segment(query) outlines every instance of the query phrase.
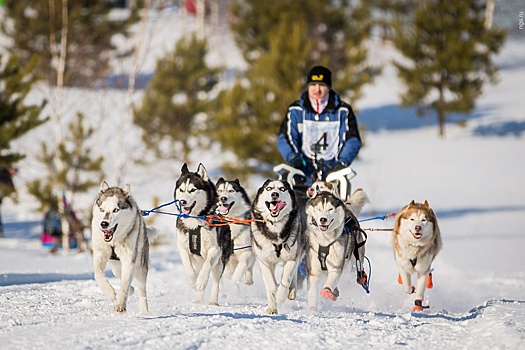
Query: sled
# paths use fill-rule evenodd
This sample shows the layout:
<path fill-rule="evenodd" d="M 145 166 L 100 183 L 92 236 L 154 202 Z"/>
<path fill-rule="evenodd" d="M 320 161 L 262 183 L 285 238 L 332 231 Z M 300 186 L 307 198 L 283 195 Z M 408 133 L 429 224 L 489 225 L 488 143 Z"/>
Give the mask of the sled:
<path fill-rule="evenodd" d="M 305 175 L 302 171 L 287 164 L 281 163 L 274 167 L 273 171 L 279 175 L 278 179 L 286 181 L 292 186 L 298 197 L 307 198 L 306 193 L 307 188 Z M 358 174 L 350 167 L 346 168 L 332 172 L 326 176 L 326 181 L 334 183 L 337 186 L 340 197 L 345 201 L 351 196 L 351 180 Z M 322 178 L 322 172 L 325 166 L 321 159 L 317 167 L 318 171 L 312 174 L 312 182 Z"/>

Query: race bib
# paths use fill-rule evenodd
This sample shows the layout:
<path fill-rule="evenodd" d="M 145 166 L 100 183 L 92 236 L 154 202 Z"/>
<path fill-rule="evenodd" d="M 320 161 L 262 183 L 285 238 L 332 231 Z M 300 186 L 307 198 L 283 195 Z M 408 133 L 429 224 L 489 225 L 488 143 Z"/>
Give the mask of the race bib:
<path fill-rule="evenodd" d="M 316 153 L 318 159 L 330 160 L 336 157 L 339 145 L 339 132 L 340 126 L 339 121 L 319 121 L 303 120 L 303 143 L 302 150 L 305 154 L 313 159 Z"/>

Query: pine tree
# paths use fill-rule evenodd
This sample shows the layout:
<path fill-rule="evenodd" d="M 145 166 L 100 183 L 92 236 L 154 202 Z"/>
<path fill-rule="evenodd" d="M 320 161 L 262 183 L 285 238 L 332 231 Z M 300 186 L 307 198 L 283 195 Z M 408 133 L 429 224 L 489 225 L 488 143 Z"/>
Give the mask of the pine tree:
<path fill-rule="evenodd" d="M 236 19 L 232 26 L 236 41 L 243 53 L 249 68 L 231 90 L 223 93 L 209 123 L 211 133 L 224 149 L 233 152 L 243 165 L 226 165 L 222 168 L 229 176 L 246 177 L 251 172 L 261 172 L 282 161 L 276 147 L 276 139 L 279 127 L 289 104 L 298 99 L 305 86 L 305 77 L 312 65 L 323 64 L 331 68 L 334 73 L 333 88 L 352 104 L 359 98 L 362 86 L 370 81 L 379 70 L 368 66 L 365 41 L 369 36 L 372 24 L 369 7 L 364 2 L 351 6 L 352 1 L 325 2 L 314 0 L 288 0 L 273 2 L 247 0 L 235 4 L 232 10 Z"/>
<path fill-rule="evenodd" d="M 109 16 L 111 9 L 109 2 L 105 0 L 75 1 L 71 0 L 22 1 L 13 0 L 6 0 L 4 4 L 4 18 L 0 24 L 0 31 L 11 39 L 12 45 L 8 48 L 11 54 L 16 54 L 22 62 L 27 63 L 32 57 L 37 56 L 41 58 L 34 70 L 50 84 L 56 84 L 56 57 L 60 56 L 63 25 L 63 5 L 67 6 L 67 49 L 64 86 L 90 86 L 106 75 L 108 71 L 111 55 L 117 55 L 113 36 L 118 35 L 128 36 L 129 27 L 138 20 L 138 13 L 136 9 L 131 10 L 128 18 L 120 19 L 114 16 Z M 130 52 L 121 52 L 120 55 L 126 55 Z"/>
<path fill-rule="evenodd" d="M 467 113 L 473 110 L 477 98 L 481 95 L 483 86 L 486 81 L 495 82 L 497 70 L 492 58 L 502 47 L 505 36 L 504 31 L 495 28 L 487 29 L 484 25 L 485 6 L 479 0 L 470 0 L 454 2 L 442 0 L 428 0 L 419 3 L 414 16 L 413 24 L 408 31 L 396 28 L 395 44 L 402 54 L 412 62 L 408 63 L 396 62 L 400 77 L 406 85 L 406 90 L 402 97 L 402 104 L 406 106 L 416 105 L 421 116 L 426 108 L 434 110 L 437 114 L 439 134 L 442 138 L 445 134 L 445 125 L 448 115 L 453 112 Z"/>
<path fill-rule="evenodd" d="M 244 179 L 252 173 L 260 170 L 259 162 L 272 163 L 280 157 L 276 147 L 277 131 L 288 105 L 298 98 L 298 94 L 304 87 L 304 72 L 308 70 L 308 56 L 311 50 L 311 43 L 304 38 L 305 25 L 301 22 L 295 22 L 287 20 L 288 14 L 283 13 L 284 19 L 279 21 L 277 31 L 270 40 L 268 53 L 253 63 L 243 79 L 234 85 L 231 90 L 222 93 L 217 100 L 217 107 L 213 113 L 213 117 L 207 124 L 207 134 L 219 142 L 224 150 L 231 152 L 244 161 L 242 167 L 244 171 L 240 171 L 237 162 L 229 164 L 223 164 L 222 169 L 226 176 Z"/>
<path fill-rule="evenodd" d="M 40 210 L 45 212 L 49 210 L 58 210 L 62 216 L 62 230 L 64 237 L 64 248 L 69 244 L 69 233 L 70 227 L 81 239 L 82 235 L 82 223 L 76 219 L 75 211 L 75 196 L 88 191 L 100 183 L 103 177 L 102 163 L 104 159 L 102 156 L 96 157 L 89 146 L 89 140 L 95 131 L 94 127 L 85 129 L 84 114 L 78 113 L 77 118 L 68 125 L 68 134 L 58 146 L 56 152 L 50 151 L 45 143 L 40 144 L 42 152 L 39 159 L 49 169 L 45 177 L 31 181 L 27 184 L 28 192 L 35 197 L 40 204 Z M 57 189 L 64 189 L 65 193 L 57 193 Z M 77 239 L 80 251 L 82 240 Z M 57 168 L 57 164 L 64 165 Z M 66 199 L 66 192 L 70 196 Z"/>
<path fill-rule="evenodd" d="M 45 101 L 40 105 L 26 105 L 25 100 L 32 87 L 36 80 L 32 72 L 37 59 L 32 60 L 26 65 L 21 65 L 18 59 L 14 56 L 9 58 L 5 64 L 2 55 L 0 55 L 0 210 L 2 202 L 5 197 L 16 197 L 16 189 L 12 180 L 12 170 L 17 162 L 26 156 L 11 149 L 11 143 L 35 128 L 46 122 L 48 119 L 41 119 L 40 114 L 46 102 Z M 3 227 L 0 211 L 0 237 L 3 235 Z"/>
<path fill-rule="evenodd" d="M 9 168 L 25 156 L 11 149 L 11 142 L 21 137 L 31 130 L 39 126 L 48 120 L 48 118 L 41 119 L 40 114 L 46 103 L 46 100 L 39 105 L 25 105 L 24 102 L 37 78 L 32 74 L 37 61 L 35 58 L 26 65 L 22 65 L 17 57 L 12 56 L 3 65 L 4 57 L 0 55 L 0 167 Z"/>
<path fill-rule="evenodd" d="M 199 127 L 195 121 L 198 114 L 207 112 L 209 108 L 208 95 L 218 81 L 219 68 L 209 68 L 204 60 L 207 53 L 207 41 L 193 35 L 179 41 L 176 45 L 174 51 L 158 61 L 155 73 L 150 82 L 150 87 L 146 92 L 140 106 L 134 108 L 134 123 L 143 129 L 143 139 L 146 145 L 160 156 L 179 159 L 188 163 L 189 152 L 189 142 L 196 134 Z"/>

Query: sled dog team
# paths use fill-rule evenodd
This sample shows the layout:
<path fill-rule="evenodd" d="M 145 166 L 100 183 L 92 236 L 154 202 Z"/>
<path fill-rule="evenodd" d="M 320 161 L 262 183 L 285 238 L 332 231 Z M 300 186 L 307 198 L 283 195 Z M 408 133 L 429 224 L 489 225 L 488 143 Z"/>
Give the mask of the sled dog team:
<path fill-rule="evenodd" d="M 176 223 L 177 233 L 177 247 L 191 287 L 196 291 L 195 301 L 202 304 L 207 283 L 211 282 L 210 305 L 218 305 L 220 281 L 225 276 L 236 286 L 242 283 L 253 284 L 253 267 L 257 260 L 266 290 L 268 314 L 277 314 L 277 305 L 296 298 L 299 266 L 304 262 L 307 274 L 307 296 L 309 310 L 316 310 L 319 296 L 335 301 L 339 295 L 338 283 L 344 269 L 352 267 L 357 275 L 356 282 L 366 287 L 367 277 L 363 267 L 366 237 L 357 219 L 368 199 L 364 191 L 358 188 L 345 203 L 331 183 L 315 182 L 308 191 L 309 199 L 304 208 L 300 207 L 290 184 L 285 181 L 267 179 L 258 190 L 252 203 L 238 180 L 230 181 L 221 178 L 214 184 L 201 163 L 194 173 L 184 164 L 175 185 L 174 198 L 179 211 Z M 140 313 L 148 313 L 146 285 L 149 266 L 149 243 L 155 236 L 154 230 L 146 227 L 141 211 L 132 197 L 129 183 L 122 188 L 109 186 L 104 180 L 93 206 L 92 232 L 94 275 L 100 289 L 113 304 L 116 312 L 126 311 L 127 300 L 137 289 Z M 423 204 L 412 201 L 397 214 L 392 235 L 392 246 L 399 273 L 398 280 L 408 294 L 416 293 L 414 311 L 423 311 L 424 290 L 432 287 L 431 263 L 441 248 L 441 239 L 437 218 L 426 200 Z M 106 278 L 105 270 L 108 260 L 115 276 L 121 280 L 118 294 Z M 412 286 L 410 277 L 416 273 L 416 287 Z M 276 272 L 278 264 L 283 269 L 280 278 Z M 205 219 L 210 217 L 228 219 L 212 221 Z"/>

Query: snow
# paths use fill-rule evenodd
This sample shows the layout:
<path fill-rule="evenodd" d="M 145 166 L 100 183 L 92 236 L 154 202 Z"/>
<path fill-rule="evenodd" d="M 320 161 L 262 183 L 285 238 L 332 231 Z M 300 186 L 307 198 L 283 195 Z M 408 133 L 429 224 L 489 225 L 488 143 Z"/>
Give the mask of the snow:
<path fill-rule="evenodd" d="M 52 255 L 40 244 L 41 216 L 31 198 L 24 190 L 24 184 L 42 171 L 35 159 L 39 146 L 51 129 L 44 126 L 19 142 L 20 151 L 28 154 L 15 180 L 20 193 L 18 204 L 6 199 L 2 208 L 6 231 L 5 238 L 0 239 L 0 340 L 2 349 L 104 349 L 127 348 L 164 349 L 278 349 L 407 348 L 523 349 L 525 338 L 525 238 L 521 224 L 525 213 L 525 159 L 525 103 L 522 92 L 525 70 L 522 41 L 508 42 L 497 60 L 501 68 L 499 85 L 488 86 L 465 127 L 454 123 L 447 124 L 446 139 L 439 139 L 433 117 L 418 119 L 413 109 L 396 107 L 401 86 L 388 65 L 358 103 L 359 121 L 367 126 L 365 145 L 353 166 L 359 175 L 353 181 L 353 188 L 363 188 L 372 200 L 361 215 L 362 219 L 395 212 L 411 200 L 428 201 L 437 214 L 443 237 L 443 249 L 434 262 L 434 289 L 426 291 L 426 301 L 431 307 L 420 314 L 411 312 L 412 296 L 406 296 L 399 285 L 388 232 L 372 231 L 368 232 L 367 253 L 372 265 L 370 295 L 357 285 L 351 272 L 346 270 L 340 288 L 342 297 L 336 302 L 322 300 L 318 312 L 307 311 L 305 288 L 299 290 L 297 301 L 288 301 L 279 307 L 279 316 L 266 316 L 266 297 L 258 266 L 254 270 L 254 286 L 242 286 L 237 295 L 227 280 L 223 282 L 219 307 L 193 304 L 194 292 L 190 289 L 175 243 L 175 220 L 173 216 L 153 215 L 148 218 L 164 237 L 162 244 L 152 248 L 148 286 L 150 314 L 139 315 L 137 296 L 130 297 L 127 313 L 116 314 L 94 281 L 91 254 L 71 252 Z M 94 144 L 102 152 L 114 149 L 115 141 L 111 136 L 118 126 L 124 104 L 121 92 L 109 91 L 92 92 L 71 90 L 66 97 L 80 96 L 67 109 L 72 116 L 76 108 L 88 108 L 93 122 L 101 127 Z M 182 164 L 161 161 L 154 167 L 130 163 L 123 180 L 131 183 L 132 193 L 143 209 L 152 209 L 155 196 L 162 203 L 170 202 L 174 183 Z M 200 160 L 206 165 L 215 180 L 220 176 L 216 155 L 212 150 L 195 156 L 194 169 Z M 391 219 L 362 222 L 365 228 L 392 228 Z M 89 208 L 96 194 L 94 189 L 88 196 L 76 198 L 80 207 Z M 171 23 L 172 33 L 181 32 L 178 14 L 172 13 L 171 21 L 163 19 L 163 24 Z M 374 49 L 390 58 L 393 49 L 377 45 Z M 137 139 L 137 130 L 128 125 L 130 138 Z M 263 182 L 256 179 L 250 187 L 251 193 Z M 110 281 L 116 286 L 120 282 L 111 276 Z"/>

